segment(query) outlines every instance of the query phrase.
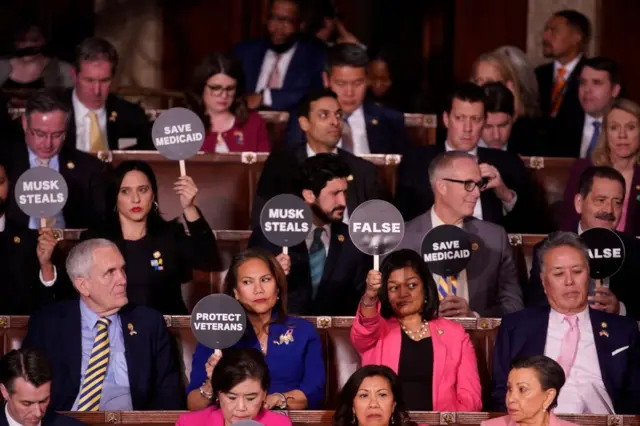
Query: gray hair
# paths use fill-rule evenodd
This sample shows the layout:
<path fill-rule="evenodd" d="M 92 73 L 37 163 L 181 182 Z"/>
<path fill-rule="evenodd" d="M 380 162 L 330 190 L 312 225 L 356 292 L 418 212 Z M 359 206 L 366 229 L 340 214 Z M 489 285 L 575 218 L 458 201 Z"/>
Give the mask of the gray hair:
<path fill-rule="evenodd" d="M 69 253 L 66 260 L 66 267 L 67 273 L 72 282 L 79 277 L 89 278 L 93 264 L 93 254 L 94 250 L 102 248 L 113 248 L 119 250 L 115 243 L 106 239 L 97 238 L 99 239 L 91 239 L 81 242 L 73 247 Z"/>
<path fill-rule="evenodd" d="M 570 247 L 580 251 L 584 258 L 587 268 L 589 264 L 589 253 L 587 245 L 584 242 L 577 234 L 570 232 L 556 231 L 556 232 L 549 234 L 547 238 L 545 239 L 538 252 L 538 260 L 541 271 L 544 271 L 544 259 L 545 255 L 549 250 L 563 246 Z"/>
<path fill-rule="evenodd" d="M 433 189 L 436 180 L 440 178 L 442 171 L 450 167 L 453 162 L 458 159 L 468 159 L 477 162 L 476 157 L 465 152 L 459 151 L 445 151 L 434 158 L 429 165 L 428 172 L 429 180 Z"/>

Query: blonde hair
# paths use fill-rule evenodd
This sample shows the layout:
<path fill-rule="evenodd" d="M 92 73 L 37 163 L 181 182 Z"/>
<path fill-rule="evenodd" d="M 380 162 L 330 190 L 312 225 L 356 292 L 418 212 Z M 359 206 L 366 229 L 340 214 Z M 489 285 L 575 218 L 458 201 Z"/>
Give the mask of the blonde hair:
<path fill-rule="evenodd" d="M 488 63 L 492 65 L 497 69 L 502 81 L 506 85 L 509 81 L 513 86 L 515 106 L 515 112 L 518 117 L 524 114 L 521 98 L 521 88 L 515 72 L 510 62 L 507 57 L 500 53 L 494 52 L 489 52 L 479 56 L 473 64 L 471 76 L 472 80 L 475 78 L 478 68 L 481 63 Z"/>
<path fill-rule="evenodd" d="M 629 99 L 620 98 L 614 100 L 604 116 L 602 125 L 602 129 L 597 144 L 592 153 L 591 158 L 592 164 L 596 166 L 612 166 L 607 128 L 608 130 L 609 116 L 612 110 L 622 110 L 634 116 L 640 124 L 640 105 Z M 640 148 L 636 154 L 636 163 L 640 165 Z"/>
<path fill-rule="evenodd" d="M 523 115 L 529 117 L 536 117 L 540 116 L 539 97 L 539 88 L 534 67 L 522 50 L 514 46 L 501 46 L 493 52 L 503 55 L 510 63 L 514 72 L 519 85 Z"/>

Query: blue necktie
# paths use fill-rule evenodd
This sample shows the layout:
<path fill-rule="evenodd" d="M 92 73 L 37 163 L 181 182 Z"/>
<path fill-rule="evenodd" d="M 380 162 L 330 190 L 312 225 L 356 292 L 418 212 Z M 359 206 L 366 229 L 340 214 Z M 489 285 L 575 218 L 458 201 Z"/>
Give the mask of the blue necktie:
<path fill-rule="evenodd" d="M 313 240 L 309 250 L 309 257 L 311 274 L 312 288 L 312 294 L 314 299 L 315 299 L 324 270 L 324 266 L 326 258 L 326 253 L 324 244 L 321 238 L 324 228 L 315 228 L 314 233 Z"/>
<path fill-rule="evenodd" d="M 589 159 L 594 149 L 597 144 L 600 134 L 600 130 L 601 124 L 599 121 L 595 121 L 592 123 L 594 130 L 593 128 L 593 133 L 585 158 Z"/>

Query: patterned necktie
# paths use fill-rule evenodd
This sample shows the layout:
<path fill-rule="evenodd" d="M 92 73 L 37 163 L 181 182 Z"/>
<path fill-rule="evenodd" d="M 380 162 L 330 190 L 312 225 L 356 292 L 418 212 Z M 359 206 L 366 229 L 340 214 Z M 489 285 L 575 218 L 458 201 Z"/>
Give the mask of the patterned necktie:
<path fill-rule="evenodd" d="M 596 146 L 599 139 L 600 133 L 601 124 L 599 121 L 595 121 L 592 123 L 593 127 L 593 134 L 588 148 L 586 154 L 585 158 L 589 159 L 591 157 L 592 153 Z"/>
<path fill-rule="evenodd" d="M 557 362 L 561 365 L 565 372 L 566 377 L 568 377 L 572 366 L 575 360 L 578 348 L 579 336 L 578 317 L 574 315 L 570 316 L 565 316 L 563 321 L 568 322 L 569 328 L 565 333 L 562 341 L 560 353 Z"/>
<path fill-rule="evenodd" d="M 311 275 L 313 296 L 314 300 L 323 275 L 326 256 L 325 246 L 321 238 L 324 230 L 323 228 L 316 228 L 314 231 L 313 241 L 309 249 L 309 256 Z"/>
<path fill-rule="evenodd" d="M 275 59 L 273 67 L 269 76 L 267 88 L 272 89 L 277 89 L 281 88 L 280 80 L 281 80 L 279 68 L 278 66 L 282 55 L 275 55 Z"/>
<path fill-rule="evenodd" d="M 90 146 L 89 148 L 92 153 L 105 150 L 105 146 L 102 133 L 101 131 L 96 113 L 92 111 L 88 111 L 88 116 L 90 120 L 90 129 L 89 136 Z"/>
<path fill-rule="evenodd" d="M 457 280 L 455 276 L 448 276 L 445 281 L 445 278 L 439 275 L 438 280 L 438 290 L 439 300 L 441 300 L 449 295 L 457 296 Z"/>
<path fill-rule="evenodd" d="M 106 375 L 110 357 L 110 343 L 108 333 L 108 328 L 111 322 L 108 318 L 100 318 L 96 324 L 98 329 L 89 361 L 82 386 L 78 403 L 77 411 L 99 411 L 103 385 Z"/>
<path fill-rule="evenodd" d="M 563 101 L 566 83 L 566 69 L 561 67 L 557 71 L 557 75 L 552 92 L 551 101 L 551 117 L 555 117 L 557 114 Z"/>
<path fill-rule="evenodd" d="M 353 137 L 352 130 L 350 125 L 348 121 L 348 116 L 345 116 L 343 120 L 344 121 L 342 135 L 342 149 L 354 154 Z"/>

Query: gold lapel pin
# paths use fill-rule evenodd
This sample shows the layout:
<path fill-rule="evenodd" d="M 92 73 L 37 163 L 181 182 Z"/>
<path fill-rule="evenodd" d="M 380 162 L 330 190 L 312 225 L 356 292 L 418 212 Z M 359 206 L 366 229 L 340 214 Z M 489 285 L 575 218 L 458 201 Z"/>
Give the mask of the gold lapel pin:
<path fill-rule="evenodd" d="M 67 168 L 71 170 L 75 168 L 75 164 L 73 162 L 69 161 L 69 163 L 68 161 L 66 165 L 67 167 Z"/>
<path fill-rule="evenodd" d="M 606 322 L 602 322 L 601 325 L 602 328 L 607 328 L 608 324 Z"/>
<path fill-rule="evenodd" d="M 472 244 L 472 250 L 478 250 L 479 246 L 478 243 L 474 242 Z"/>
<path fill-rule="evenodd" d="M 636 188 L 636 190 L 640 190 L 640 185 L 637 185 Z"/>
<path fill-rule="evenodd" d="M 440 329 L 437 330 L 439 331 L 437 331 L 439 335 L 443 335 L 444 334 L 444 330 Z"/>
<path fill-rule="evenodd" d="M 159 251 L 155 251 L 153 254 L 153 256 L 156 260 L 157 259 L 161 257 L 161 253 Z"/>
<path fill-rule="evenodd" d="M 353 175 L 349 175 L 347 178 L 347 181 L 353 181 L 354 179 Z"/>
<path fill-rule="evenodd" d="M 16 244 L 20 244 L 21 242 L 21 238 L 18 236 L 14 236 L 13 238 L 13 242 Z"/>
<path fill-rule="evenodd" d="M 371 123 L 374 125 L 377 125 L 378 124 L 378 120 L 376 119 L 372 119 Z"/>
<path fill-rule="evenodd" d="M 338 241 L 342 243 L 342 241 L 343 243 L 345 239 L 343 235 L 339 234 L 337 237 Z"/>

